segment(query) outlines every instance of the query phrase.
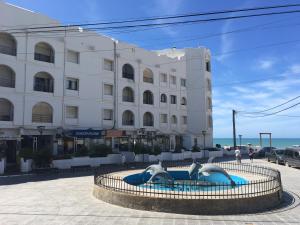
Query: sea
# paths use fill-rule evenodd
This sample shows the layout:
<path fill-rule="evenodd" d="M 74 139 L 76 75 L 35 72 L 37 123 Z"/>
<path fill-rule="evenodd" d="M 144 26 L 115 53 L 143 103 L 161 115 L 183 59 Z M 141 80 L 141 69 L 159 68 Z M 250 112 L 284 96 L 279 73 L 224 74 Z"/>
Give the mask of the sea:
<path fill-rule="evenodd" d="M 277 148 L 281 148 L 290 147 L 293 145 L 300 145 L 300 138 L 272 138 L 272 146 Z M 214 147 L 216 144 L 220 144 L 222 146 L 226 145 L 233 146 L 233 138 L 214 138 L 213 141 L 214 143 Z M 253 145 L 260 145 L 260 142 L 259 138 L 244 138 L 242 137 L 241 141 L 241 145 L 246 145 L 250 143 Z M 263 138 L 262 141 L 262 147 L 269 146 L 269 139 L 265 138 Z M 237 139 L 237 145 L 240 145 L 240 141 L 238 136 Z"/>

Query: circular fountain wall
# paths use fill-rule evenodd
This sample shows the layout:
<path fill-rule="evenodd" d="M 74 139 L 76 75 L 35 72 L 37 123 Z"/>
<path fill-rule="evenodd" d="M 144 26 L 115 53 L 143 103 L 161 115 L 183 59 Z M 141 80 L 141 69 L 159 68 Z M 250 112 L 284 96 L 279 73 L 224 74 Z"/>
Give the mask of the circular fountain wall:
<path fill-rule="evenodd" d="M 221 163 L 216 164 L 224 169 L 235 183 L 233 186 L 223 174 L 212 174 L 208 176 L 201 176 L 196 179 L 190 179 L 188 172 L 188 167 L 174 167 L 168 168 L 168 172 L 174 179 L 174 183 L 170 184 L 159 182 L 146 182 L 151 175 L 148 173 L 142 173 L 144 170 L 129 170 L 99 175 L 95 175 L 95 182 L 93 194 L 97 198 L 106 202 L 130 208 L 166 212 L 190 214 L 225 214 L 252 213 L 264 211 L 271 209 L 277 206 L 281 203 L 282 195 L 282 187 L 279 171 L 270 168 L 255 166 L 249 164 Z"/>

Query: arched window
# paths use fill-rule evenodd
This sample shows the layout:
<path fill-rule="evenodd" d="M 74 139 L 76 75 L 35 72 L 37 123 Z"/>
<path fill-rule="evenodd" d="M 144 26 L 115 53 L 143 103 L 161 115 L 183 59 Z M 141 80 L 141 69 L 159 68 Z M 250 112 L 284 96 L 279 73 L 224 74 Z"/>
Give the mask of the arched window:
<path fill-rule="evenodd" d="M 32 122 L 37 123 L 52 123 L 53 117 L 53 110 L 51 106 L 48 103 L 42 102 L 35 104 L 32 110 Z"/>
<path fill-rule="evenodd" d="M 177 124 L 177 117 L 174 115 L 172 115 L 171 118 L 171 124 Z"/>
<path fill-rule="evenodd" d="M 128 64 L 124 64 L 122 68 L 122 77 L 125 78 L 129 79 L 134 80 L 134 67 L 133 69 L 132 65 Z"/>
<path fill-rule="evenodd" d="M 182 97 L 181 100 L 181 105 L 187 105 L 187 101 L 185 97 Z"/>
<path fill-rule="evenodd" d="M 123 102 L 134 102 L 134 90 L 133 92 L 132 88 L 128 87 L 125 87 L 123 90 L 123 94 L 122 96 Z"/>
<path fill-rule="evenodd" d="M 54 80 L 51 75 L 45 72 L 38 72 L 34 77 L 34 91 L 47 92 L 53 93 L 54 89 Z"/>
<path fill-rule="evenodd" d="M 150 91 L 148 90 L 144 92 L 143 95 L 143 104 L 148 104 L 152 105 L 154 104 L 153 97 L 153 93 Z"/>
<path fill-rule="evenodd" d="M 154 126 L 154 121 L 153 116 L 150 112 L 146 112 L 143 117 L 143 126 Z"/>
<path fill-rule="evenodd" d="M 47 43 L 41 42 L 35 45 L 34 59 L 38 61 L 48 62 L 49 63 L 54 63 L 54 51 L 51 45 L 50 45 Z"/>
<path fill-rule="evenodd" d="M 15 72 L 9 67 L 5 65 L 0 65 L 0 86 L 3 87 L 15 88 Z"/>
<path fill-rule="evenodd" d="M 134 124 L 134 115 L 132 111 L 128 110 L 127 110 L 123 112 L 122 119 L 122 125 L 127 126 L 133 126 Z"/>
<path fill-rule="evenodd" d="M 154 79 L 152 70 L 151 70 L 147 68 L 147 70 L 146 68 L 143 72 L 143 81 L 147 83 L 152 83 L 152 84 L 154 83 Z"/>
<path fill-rule="evenodd" d="M 161 102 L 163 103 L 167 103 L 167 98 L 166 94 L 161 94 Z"/>
<path fill-rule="evenodd" d="M 16 56 L 16 52 L 17 46 L 15 39 L 13 36 L 7 33 L 0 33 L 0 53 L 9 55 Z"/>
<path fill-rule="evenodd" d="M 8 100 L 3 98 L 0 98 L 0 121 L 13 121 L 14 108 L 12 103 Z"/>

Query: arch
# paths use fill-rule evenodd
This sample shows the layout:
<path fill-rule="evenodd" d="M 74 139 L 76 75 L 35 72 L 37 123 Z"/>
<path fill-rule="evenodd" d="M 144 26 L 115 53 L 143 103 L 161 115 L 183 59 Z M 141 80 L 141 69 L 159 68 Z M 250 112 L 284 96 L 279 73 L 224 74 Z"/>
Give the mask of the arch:
<path fill-rule="evenodd" d="M 153 114 L 149 112 L 145 112 L 147 113 L 144 113 L 143 120 L 143 126 L 154 126 L 154 121 Z"/>
<path fill-rule="evenodd" d="M 45 102 L 40 102 L 36 104 L 35 104 L 32 109 L 32 122 L 35 123 L 52 123 L 53 119 L 53 109 L 51 105 Z"/>
<path fill-rule="evenodd" d="M 55 55 L 53 47 L 49 44 L 44 42 L 40 42 L 35 45 L 34 58 L 35 60 L 40 61 L 51 63 L 54 63 L 55 59 Z"/>
<path fill-rule="evenodd" d="M 16 88 L 15 87 L 15 72 L 8 66 L 4 65 L 0 65 L 0 87 Z"/>
<path fill-rule="evenodd" d="M 153 97 L 153 93 L 151 91 L 147 90 L 143 93 L 143 104 L 148 104 L 152 105 L 154 104 Z"/>
<path fill-rule="evenodd" d="M 122 68 L 122 77 L 125 78 L 129 79 L 134 80 L 134 69 L 132 65 L 127 63 L 128 64 L 124 64 Z"/>
<path fill-rule="evenodd" d="M 171 118 L 171 124 L 177 124 L 177 117 L 174 115 L 172 115 Z"/>
<path fill-rule="evenodd" d="M 134 124 L 134 115 L 132 111 L 128 110 L 127 110 L 123 112 L 122 117 L 122 125 L 127 126 L 133 126 Z"/>
<path fill-rule="evenodd" d="M 2 32 L 1 34 L 0 32 L 0 53 L 8 55 L 16 56 L 17 44 L 17 43 L 15 39 L 11 34 Z"/>
<path fill-rule="evenodd" d="M 134 102 L 134 93 L 133 89 L 129 87 L 125 87 L 122 92 L 122 98 L 123 102 Z"/>
<path fill-rule="evenodd" d="M 154 81 L 154 78 L 152 70 L 148 68 L 146 68 L 143 72 L 143 82 L 148 83 L 152 83 L 153 85 Z"/>
<path fill-rule="evenodd" d="M 13 105 L 9 100 L 4 98 L 0 98 L 0 121 L 13 121 L 14 110 L 14 106 Z"/>
<path fill-rule="evenodd" d="M 166 94 L 161 94 L 161 98 L 160 98 L 162 103 L 167 103 L 167 98 Z"/>
<path fill-rule="evenodd" d="M 54 80 L 52 76 L 49 73 L 45 72 L 38 72 L 34 77 L 34 91 L 46 92 L 53 93 L 54 91 Z"/>
<path fill-rule="evenodd" d="M 187 101 L 185 97 L 182 97 L 181 100 L 181 105 L 187 105 Z"/>

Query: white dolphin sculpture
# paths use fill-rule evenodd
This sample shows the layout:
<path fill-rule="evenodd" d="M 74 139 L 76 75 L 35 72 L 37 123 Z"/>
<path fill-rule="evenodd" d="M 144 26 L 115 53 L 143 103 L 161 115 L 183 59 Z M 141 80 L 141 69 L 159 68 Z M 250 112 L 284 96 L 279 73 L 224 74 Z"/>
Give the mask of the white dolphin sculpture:
<path fill-rule="evenodd" d="M 235 186 L 236 184 L 229 175 L 224 169 L 216 165 L 210 164 L 206 164 L 200 168 L 198 172 L 198 173 L 203 175 L 205 176 L 209 176 L 211 174 L 216 173 L 220 173 L 224 175 L 228 178 L 231 183 L 232 186 Z"/>
<path fill-rule="evenodd" d="M 142 173 L 143 174 L 147 173 L 148 172 L 152 175 L 148 181 L 146 182 L 154 182 L 157 178 L 159 181 L 160 182 L 170 184 L 174 184 L 174 180 L 171 176 L 162 166 L 162 164 L 160 160 L 158 164 L 151 165 L 145 169 Z"/>
<path fill-rule="evenodd" d="M 201 168 L 201 164 L 194 161 L 193 162 L 190 166 L 188 170 L 189 175 L 190 179 L 191 179 L 193 175 L 198 174 L 199 169 Z"/>

